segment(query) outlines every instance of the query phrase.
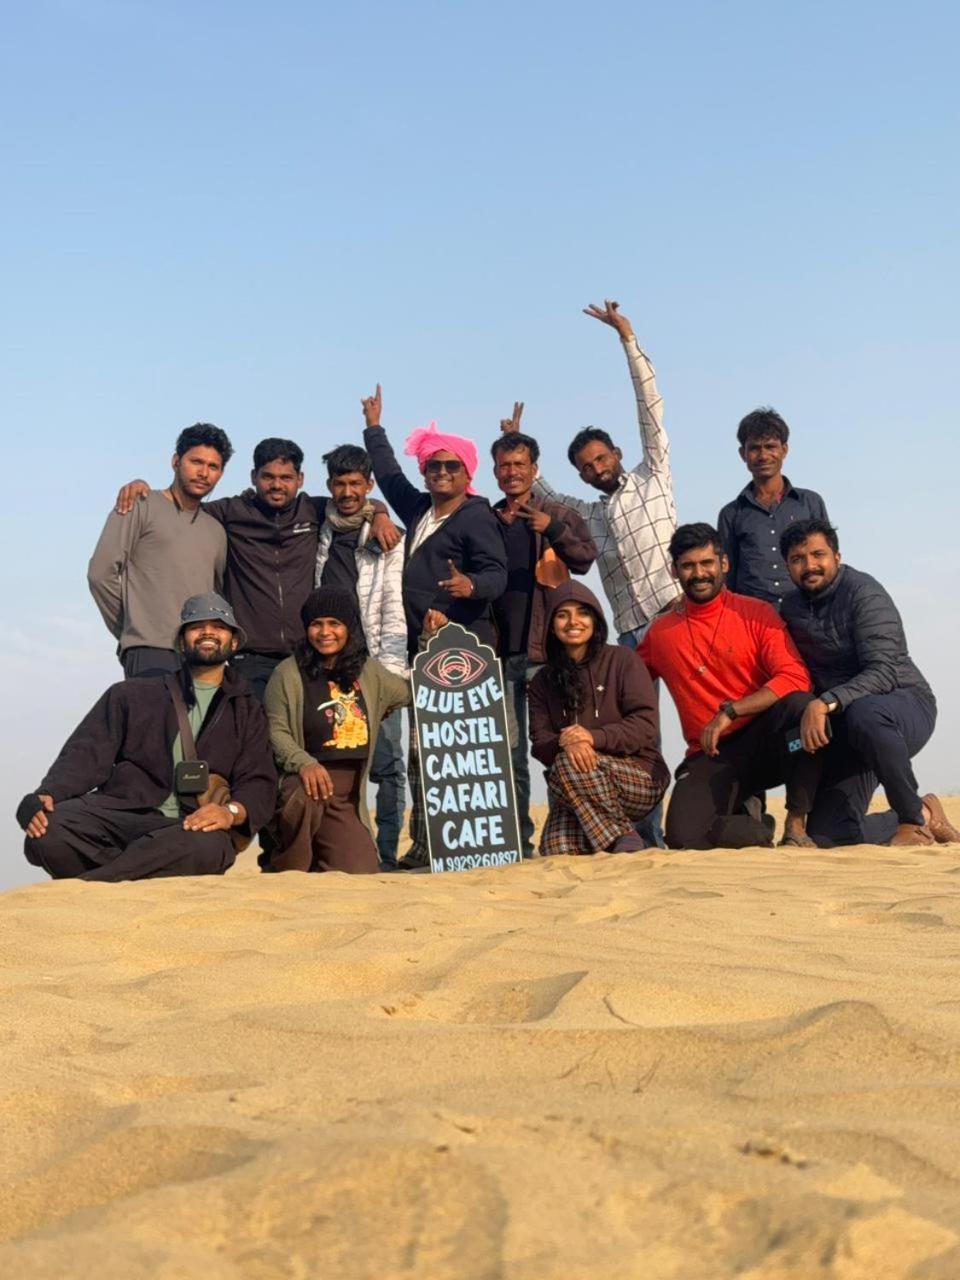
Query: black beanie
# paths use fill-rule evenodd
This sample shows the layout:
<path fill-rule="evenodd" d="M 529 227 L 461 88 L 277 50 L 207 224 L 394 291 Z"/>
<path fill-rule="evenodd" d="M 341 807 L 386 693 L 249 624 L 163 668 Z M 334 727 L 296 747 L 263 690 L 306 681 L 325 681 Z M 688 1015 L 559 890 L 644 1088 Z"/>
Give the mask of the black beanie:
<path fill-rule="evenodd" d="M 362 630 L 357 603 L 352 593 L 333 587 L 321 587 L 311 592 L 301 609 L 300 616 L 305 630 L 313 620 L 322 617 L 333 618 L 346 625 L 351 635 Z"/>

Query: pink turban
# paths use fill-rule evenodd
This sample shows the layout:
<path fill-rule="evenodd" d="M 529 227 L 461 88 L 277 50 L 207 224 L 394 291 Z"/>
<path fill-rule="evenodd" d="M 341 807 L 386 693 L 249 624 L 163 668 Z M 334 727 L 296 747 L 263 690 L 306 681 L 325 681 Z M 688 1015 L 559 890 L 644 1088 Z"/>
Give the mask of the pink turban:
<path fill-rule="evenodd" d="M 426 462 L 438 451 L 446 451 L 453 454 L 462 461 L 471 480 L 477 470 L 478 458 L 476 446 L 469 440 L 463 437 L 438 431 L 436 419 L 424 427 L 415 428 L 405 442 L 404 454 L 416 458 L 421 475 L 425 470 Z M 471 494 L 476 493 L 471 484 L 466 491 Z"/>

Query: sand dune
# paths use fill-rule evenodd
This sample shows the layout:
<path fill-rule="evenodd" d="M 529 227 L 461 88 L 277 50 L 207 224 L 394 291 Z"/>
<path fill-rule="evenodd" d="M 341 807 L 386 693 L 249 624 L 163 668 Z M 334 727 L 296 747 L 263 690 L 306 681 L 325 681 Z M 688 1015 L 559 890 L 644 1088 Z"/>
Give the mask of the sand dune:
<path fill-rule="evenodd" d="M 106 886 L 63 883 L 3 894 L 0 1124 L 0 1276 L 43 1280 L 73 1276 L 162 1280 L 306 1280 L 313 1277 L 592 1278 L 955 1280 L 960 1274 L 960 847 L 934 850 L 754 851 L 543 860 L 522 867 L 443 876 L 259 876 L 246 864 L 224 879 Z"/>

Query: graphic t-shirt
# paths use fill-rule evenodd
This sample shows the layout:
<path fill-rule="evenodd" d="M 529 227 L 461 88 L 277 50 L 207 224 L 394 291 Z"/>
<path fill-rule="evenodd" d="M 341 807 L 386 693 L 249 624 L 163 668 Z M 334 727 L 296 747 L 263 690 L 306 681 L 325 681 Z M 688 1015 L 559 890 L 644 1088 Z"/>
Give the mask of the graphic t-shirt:
<path fill-rule="evenodd" d="M 304 747 L 317 760 L 326 763 L 363 760 L 369 753 L 370 748 L 367 712 L 358 681 L 344 691 L 333 681 L 304 679 Z"/>

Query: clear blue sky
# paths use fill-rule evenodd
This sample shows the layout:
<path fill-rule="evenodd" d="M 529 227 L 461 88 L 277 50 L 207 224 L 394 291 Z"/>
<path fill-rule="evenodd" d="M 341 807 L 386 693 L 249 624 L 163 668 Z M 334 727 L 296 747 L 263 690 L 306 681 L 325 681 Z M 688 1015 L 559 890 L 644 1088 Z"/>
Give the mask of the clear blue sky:
<path fill-rule="evenodd" d="M 940 728 L 917 763 L 924 788 L 960 784 L 955 753 L 960 697 L 954 658 L 960 613 L 954 586 L 957 426 L 958 9 L 950 4 L 669 5 L 185 3 L 180 0 L 37 0 L 7 9 L 0 59 L 0 99 L 4 108 L 0 406 L 15 485 L 3 507 L 5 625 L 0 640 L 8 707 L 1 802 L 6 813 L 39 779 L 73 725 L 120 668 L 85 587 L 85 565 L 120 480 L 139 475 L 162 485 L 178 429 L 200 418 L 222 425 L 238 449 L 219 492 L 243 488 L 253 445 L 266 434 L 292 435 L 306 448 L 308 486 L 321 488 L 320 453 L 359 433 L 359 397 L 383 382 L 386 424 L 396 438 L 428 418 L 487 442 L 516 397 L 527 401 L 526 427 L 543 443 L 545 475 L 579 490 L 564 447 L 586 422 L 613 431 L 631 465 L 639 455 L 630 384 L 614 334 L 579 314 L 584 303 L 617 297 L 658 368 L 681 520 L 711 519 L 746 480 L 733 435 L 744 411 L 772 402 L 794 428 L 788 476 L 824 494 L 848 560 L 884 580 L 903 611 L 912 651 L 940 697 Z M 0 887 L 31 879 L 9 818 Z"/>

